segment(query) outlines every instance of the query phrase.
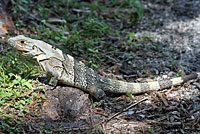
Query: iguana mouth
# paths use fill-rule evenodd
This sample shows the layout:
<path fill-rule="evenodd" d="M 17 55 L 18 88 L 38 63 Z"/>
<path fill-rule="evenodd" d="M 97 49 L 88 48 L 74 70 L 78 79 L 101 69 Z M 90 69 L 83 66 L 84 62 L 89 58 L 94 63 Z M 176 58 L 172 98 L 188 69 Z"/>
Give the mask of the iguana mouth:
<path fill-rule="evenodd" d="M 15 41 L 10 38 L 8 41 L 8 42 L 13 48 L 21 51 L 25 51 L 24 48 L 24 46 L 21 46 L 16 43 L 15 42 Z"/>

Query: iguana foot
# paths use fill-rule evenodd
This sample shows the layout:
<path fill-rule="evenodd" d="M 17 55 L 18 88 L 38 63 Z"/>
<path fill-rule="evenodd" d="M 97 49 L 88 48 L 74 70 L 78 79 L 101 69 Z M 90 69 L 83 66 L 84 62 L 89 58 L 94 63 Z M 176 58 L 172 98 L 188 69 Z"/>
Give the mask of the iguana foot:
<path fill-rule="evenodd" d="M 105 104 L 107 103 L 107 105 L 112 105 L 112 103 L 108 97 L 106 95 L 103 99 Z"/>
<path fill-rule="evenodd" d="M 103 97 L 100 101 L 93 103 L 97 106 L 112 106 L 113 103 L 111 102 L 109 98 L 105 96 L 106 97 Z"/>
<path fill-rule="evenodd" d="M 102 100 L 103 99 L 106 97 L 106 93 L 105 95 L 104 89 L 103 91 L 100 87 L 99 89 L 98 86 L 94 85 L 87 90 L 93 97 L 94 97 L 98 100 Z"/>
<path fill-rule="evenodd" d="M 48 90 L 54 90 L 56 87 L 57 86 L 45 85 L 45 89 Z"/>
<path fill-rule="evenodd" d="M 51 77 L 49 81 L 49 85 L 56 87 L 56 86 L 58 82 L 58 78 L 56 77 Z"/>

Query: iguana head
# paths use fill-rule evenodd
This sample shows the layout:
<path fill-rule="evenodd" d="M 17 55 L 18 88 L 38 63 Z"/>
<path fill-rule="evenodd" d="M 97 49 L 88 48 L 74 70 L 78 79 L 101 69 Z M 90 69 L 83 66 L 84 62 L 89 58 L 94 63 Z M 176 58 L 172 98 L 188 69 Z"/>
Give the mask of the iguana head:
<path fill-rule="evenodd" d="M 39 40 L 33 39 L 26 37 L 23 35 L 18 35 L 18 36 L 10 38 L 9 37 L 8 43 L 16 50 L 20 52 L 24 56 L 34 58 L 38 61 L 46 59 L 53 57 L 58 58 L 61 60 L 65 58 L 64 57 L 62 51 L 58 49 L 53 48 L 52 46 L 47 43 L 44 42 Z"/>
<path fill-rule="evenodd" d="M 23 56 L 34 57 L 37 55 L 39 55 L 43 53 L 43 51 L 38 47 L 36 47 L 38 46 L 34 44 L 37 42 L 33 39 L 23 36 L 24 35 L 18 35 L 20 36 L 13 37 L 8 40 L 8 42 L 12 47 L 23 55 Z"/>

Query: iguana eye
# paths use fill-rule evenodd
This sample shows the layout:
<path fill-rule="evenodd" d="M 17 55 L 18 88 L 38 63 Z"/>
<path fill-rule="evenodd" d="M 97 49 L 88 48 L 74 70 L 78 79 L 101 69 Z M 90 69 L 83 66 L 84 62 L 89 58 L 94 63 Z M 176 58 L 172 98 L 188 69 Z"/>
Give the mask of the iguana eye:
<path fill-rule="evenodd" d="M 23 40 L 21 40 L 20 43 L 23 44 L 26 42 Z"/>
<path fill-rule="evenodd" d="M 19 40 L 17 41 L 18 45 L 24 46 L 26 44 L 26 40 Z"/>

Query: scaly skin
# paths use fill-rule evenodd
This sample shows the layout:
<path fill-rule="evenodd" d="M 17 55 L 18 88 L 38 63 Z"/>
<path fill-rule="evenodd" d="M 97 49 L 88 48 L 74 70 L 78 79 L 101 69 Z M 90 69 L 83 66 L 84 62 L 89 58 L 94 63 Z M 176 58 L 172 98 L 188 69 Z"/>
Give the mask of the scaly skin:
<path fill-rule="evenodd" d="M 101 99 L 105 97 L 105 92 L 116 93 L 130 93 L 135 94 L 144 93 L 148 91 L 153 91 L 170 87 L 187 81 L 193 79 L 200 77 L 200 73 L 194 73 L 183 77 L 179 77 L 168 80 L 152 82 L 142 83 L 130 83 L 122 81 L 106 78 L 98 74 L 94 71 L 81 62 L 75 60 L 72 56 L 63 54 L 63 53 L 60 49 L 54 48 L 50 45 L 42 41 L 29 38 L 21 35 L 8 39 L 9 44 L 15 49 L 22 53 L 20 54 L 31 60 L 35 60 L 40 66 L 43 70 L 47 72 L 48 76 L 51 78 L 49 82 L 50 85 L 56 86 L 57 82 L 59 81 L 62 83 L 79 88 L 89 93 L 97 99 Z"/>

